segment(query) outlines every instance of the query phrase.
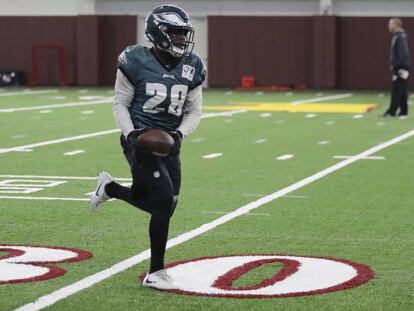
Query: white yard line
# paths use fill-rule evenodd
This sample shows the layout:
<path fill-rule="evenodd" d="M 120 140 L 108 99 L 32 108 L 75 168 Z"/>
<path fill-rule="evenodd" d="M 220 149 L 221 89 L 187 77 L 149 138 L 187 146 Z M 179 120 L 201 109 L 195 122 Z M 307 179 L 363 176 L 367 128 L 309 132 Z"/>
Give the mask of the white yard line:
<path fill-rule="evenodd" d="M 364 157 L 360 159 L 369 160 L 383 160 L 386 158 L 382 156 L 366 156 L 368 157 Z M 338 159 L 348 159 L 353 157 L 354 156 L 340 155 L 337 155 L 333 156 L 333 158 Z"/>
<path fill-rule="evenodd" d="M 324 140 L 317 143 L 320 145 L 325 145 L 330 143 L 330 141 L 326 140 Z"/>
<path fill-rule="evenodd" d="M 27 95 L 40 94 L 55 93 L 59 91 L 57 90 L 42 90 L 32 91 L 28 90 L 30 91 L 12 92 L 4 93 L 0 93 L 0 96 L 22 96 Z"/>
<path fill-rule="evenodd" d="M 96 180 L 96 177 L 75 176 L 52 176 L 32 175 L 20 175 L 6 174 L 8 175 L 2 174 L 4 175 L 0 175 L 0 178 L 30 178 L 49 179 L 55 179 L 74 180 Z M 120 181 L 132 181 L 132 179 L 130 178 L 121 178 L 113 177 L 115 180 Z"/>
<path fill-rule="evenodd" d="M 201 118 L 222 117 L 223 116 L 231 116 L 242 113 L 247 112 L 247 110 L 233 110 L 235 111 L 217 112 L 211 112 L 203 113 Z"/>
<path fill-rule="evenodd" d="M 113 130 L 109 130 L 80 135 L 69 137 L 63 138 L 47 141 L 31 144 L 20 146 L 8 148 L 0 149 L 0 154 L 2 153 L 6 153 L 14 151 L 20 151 L 37 147 L 55 144 L 71 141 L 89 138 L 119 132 L 119 129 L 111 129 Z"/>
<path fill-rule="evenodd" d="M 174 247 L 203 234 L 213 229 L 253 210 L 297 190 L 349 165 L 388 147 L 414 136 L 414 129 L 369 149 L 320 171 L 289 186 L 245 205 L 232 212 L 222 216 L 215 220 L 204 224 L 194 229 L 169 240 L 167 244 L 167 249 Z M 61 300 L 71 296 L 102 281 L 107 279 L 136 265 L 150 258 L 150 248 L 140 253 L 124 260 L 106 269 L 86 277 L 76 282 L 59 289 L 51 293 L 38 298 L 35 302 L 29 303 L 17 309 L 19 311 L 34 311 L 42 309 L 52 305 Z"/>
<path fill-rule="evenodd" d="M 108 97 L 103 99 L 91 101 L 74 102 L 59 104 L 55 104 L 36 106 L 28 107 L 12 108 L 8 108 L 0 109 L 0 113 L 8 113 L 26 111 L 45 110 L 43 109 L 60 108 L 70 107 L 81 106 L 87 106 L 94 105 L 111 103 L 114 99 L 112 97 Z"/>
<path fill-rule="evenodd" d="M 69 137 L 58 139 L 47 141 L 31 144 L 26 145 L 0 149 L 0 153 L 8 153 L 13 151 L 24 152 L 31 148 L 39 147 L 54 144 L 83 139 L 104 135 L 119 132 L 119 129 L 113 129 L 109 130 L 91 133 L 85 134 Z M 231 111 L 227 112 L 203 114 L 200 118 L 207 118 L 223 116 L 227 116 L 236 114 L 246 112 L 246 110 L 238 110 L 236 111 Z"/>
<path fill-rule="evenodd" d="M 210 159 L 217 158 L 223 156 L 223 154 L 221 153 L 211 153 L 213 154 L 208 154 L 201 157 L 204 159 Z"/>
<path fill-rule="evenodd" d="M 63 153 L 63 155 L 71 156 L 74 155 L 80 154 L 86 152 L 83 150 L 73 150 L 75 151 L 71 151 Z"/>
<path fill-rule="evenodd" d="M 330 95 L 332 96 L 319 97 L 302 100 L 298 100 L 290 102 L 293 104 L 299 104 L 310 103 L 326 101 L 340 99 L 350 97 L 354 94 L 351 93 L 344 93 L 346 94 Z"/>
<path fill-rule="evenodd" d="M 277 160 L 288 160 L 294 157 L 294 155 L 292 154 L 286 154 L 276 157 Z"/>
<path fill-rule="evenodd" d="M 38 200 L 63 201 L 90 201 L 90 199 L 88 198 L 75 198 L 55 197 L 39 197 L 21 196 L 0 196 L 0 199 L 10 199 L 29 200 Z"/>
<path fill-rule="evenodd" d="M 222 215 L 227 214 L 227 212 L 221 211 L 203 211 L 200 213 L 205 214 L 215 214 Z M 262 216 L 270 216 L 272 215 L 268 213 L 264 213 L 248 212 L 250 213 L 246 213 L 246 215 L 250 215 L 255 216 L 255 215 Z"/>

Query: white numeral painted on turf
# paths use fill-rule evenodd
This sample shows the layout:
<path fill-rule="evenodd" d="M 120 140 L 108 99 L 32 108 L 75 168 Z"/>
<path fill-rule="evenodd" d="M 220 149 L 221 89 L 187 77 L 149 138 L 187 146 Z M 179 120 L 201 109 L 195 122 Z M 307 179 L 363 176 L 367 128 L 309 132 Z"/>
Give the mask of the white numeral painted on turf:
<path fill-rule="evenodd" d="M 160 83 L 146 83 L 146 95 L 151 96 L 143 105 L 143 111 L 149 113 L 158 113 L 164 111 L 165 108 L 157 107 L 164 102 L 168 95 L 168 90 L 166 86 Z M 182 108 L 185 102 L 186 97 L 188 89 L 188 86 L 184 85 L 173 85 L 171 88 L 171 102 L 168 107 L 168 113 L 173 114 L 171 115 L 181 116 L 182 112 Z"/>
<path fill-rule="evenodd" d="M 174 263 L 167 267 L 168 274 L 174 279 L 175 288 L 170 291 L 182 294 L 213 296 L 221 296 L 239 298 L 260 298 L 311 295 L 347 289 L 360 285 L 368 281 L 374 276 L 374 272 L 367 266 L 361 264 L 340 259 L 281 255 L 236 255 L 224 257 L 201 258 L 183 262 Z M 254 284 L 236 288 L 233 283 L 242 276 L 261 266 L 278 262 L 283 265 L 282 269 L 275 271 L 267 278 Z"/>
<path fill-rule="evenodd" d="M 4 193 L 25 194 L 31 193 L 43 190 L 46 188 L 50 188 L 66 183 L 66 181 L 43 180 L 27 179 L 6 179 L 0 181 L 0 193 Z"/>
<path fill-rule="evenodd" d="M 0 284 L 6 284 L 28 282 L 38 281 L 57 277 L 66 273 L 66 270 L 55 266 L 48 267 L 48 264 L 53 263 L 73 262 L 87 259 L 93 256 L 88 252 L 75 249 L 31 246 L 7 245 L 0 244 L 0 252 L 8 253 L 4 256 L 0 257 Z"/>

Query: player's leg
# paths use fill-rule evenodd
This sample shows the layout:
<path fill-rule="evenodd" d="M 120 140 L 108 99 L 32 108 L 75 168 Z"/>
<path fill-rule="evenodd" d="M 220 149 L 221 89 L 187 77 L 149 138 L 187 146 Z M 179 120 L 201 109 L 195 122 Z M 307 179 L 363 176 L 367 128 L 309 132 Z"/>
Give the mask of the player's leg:
<path fill-rule="evenodd" d="M 173 185 L 174 193 L 174 197 L 171 215 L 173 214 L 178 203 L 179 196 L 181 184 L 181 164 L 179 155 L 175 155 L 177 156 L 166 157 L 164 161 Z"/>
<path fill-rule="evenodd" d="M 164 258 L 166 245 L 168 237 L 169 224 L 174 204 L 174 187 L 165 163 L 165 158 L 154 157 L 156 160 L 158 165 L 157 170 L 153 172 L 152 181 L 148 185 L 148 190 L 152 207 L 152 215 L 150 221 L 149 230 L 151 249 L 151 260 L 149 273 L 151 273 L 164 269 Z"/>
<path fill-rule="evenodd" d="M 131 168 L 131 172 L 133 177 L 133 184 L 131 188 L 123 186 L 115 182 L 111 176 L 104 172 L 99 175 L 106 174 L 109 176 L 106 180 L 102 180 L 101 185 L 99 176 L 97 190 L 101 190 L 99 202 L 97 199 L 91 198 L 91 206 L 93 211 L 97 210 L 102 203 L 111 198 L 114 198 L 122 200 L 146 212 L 151 213 L 151 204 L 144 198 L 139 200 L 136 188 L 141 190 L 138 191 L 143 194 L 145 191 L 145 184 L 143 181 L 145 178 L 145 173 L 140 171 L 144 165 L 140 164 L 143 160 L 143 155 L 139 154 L 126 140 L 122 134 L 121 139 L 121 144 L 123 152 Z"/>
<path fill-rule="evenodd" d="M 153 211 L 150 223 L 151 258 L 150 273 L 163 269 L 164 265 L 165 250 L 168 237 L 169 223 L 172 215 L 177 205 L 181 182 L 181 165 L 179 155 L 161 158 L 156 158 L 159 164 L 158 178 L 154 178 L 154 182 L 152 182 L 149 191 L 153 204 Z"/>
<path fill-rule="evenodd" d="M 398 78 L 397 80 L 393 81 L 392 86 L 391 97 L 391 101 L 390 105 L 388 109 L 385 113 L 384 116 L 388 115 L 393 116 L 395 116 L 398 108 L 400 104 L 401 99 L 400 88 L 400 84 L 399 80 L 402 80 Z"/>
<path fill-rule="evenodd" d="M 142 284 L 143 286 L 167 289 L 176 288 L 174 281 L 168 274 L 167 270 L 164 270 L 164 264 L 165 250 L 168 237 L 169 221 L 177 205 L 181 182 L 181 168 L 179 155 L 162 158 L 158 158 L 160 162 L 164 162 L 167 174 L 161 165 L 160 181 L 165 181 L 159 184 L 160 189 L 155 188 L 150 192 L 156 194 L 156 193 L 163 194 L 163 198 L 159 198 L 159 201 L 163 201 L 167 204 L 160 204 L 160 202 L 154 202 L 154 210 L 151 218 L 150 225 L 151 255 L 151 264 L 150 269 Z M 170 206 L 168 211 L 168 206 Z"/>
<path fill-rule="evenodd" d="M 402 78 L 401 81 L 401 94 L 400 109 L 399 116 L 407 116 L 408 114 L 408 79 L 403 80 Z"/>

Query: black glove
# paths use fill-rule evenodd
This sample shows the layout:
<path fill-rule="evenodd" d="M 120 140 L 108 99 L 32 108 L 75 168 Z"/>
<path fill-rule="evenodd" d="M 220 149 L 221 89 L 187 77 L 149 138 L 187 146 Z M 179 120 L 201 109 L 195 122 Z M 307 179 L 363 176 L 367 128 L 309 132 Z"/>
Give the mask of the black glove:
<path fill-rule="evenodd" d="M 180 131 L 177 131 L 173 132 L 169 132 L 169 133 L 172 137 L 174 140 L 174 144 L 170 151 L 169 155 L 177 155 L 180 153 L 181 143 L 183 136 L 181 132 Z"/>
<path fill-rule="evenodd" d="M 142 148 L 142 147 L 138 142 L 138 138 L 141 134 L 147 130 L 147 128 L 142 128 L 144 129 L 136 129 L 130 132 L 127 136 L 127 142 L 133 146 L 134 147 Z"/>

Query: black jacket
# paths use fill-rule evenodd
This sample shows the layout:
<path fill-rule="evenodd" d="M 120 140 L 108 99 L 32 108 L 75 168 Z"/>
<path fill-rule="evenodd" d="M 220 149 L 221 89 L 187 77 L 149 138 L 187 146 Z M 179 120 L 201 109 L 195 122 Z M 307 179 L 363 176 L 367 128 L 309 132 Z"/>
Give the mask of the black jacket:
<path fill-rule="evenodd" d="M 397 74 L 399 69 L 404 69 L 410 71 L 411 69 L 410 56 L 408 47 L 407 36 L 404 31 L 398 31 L 393 34 L 391 43 L 390 64 L 392 74 Z"/>

